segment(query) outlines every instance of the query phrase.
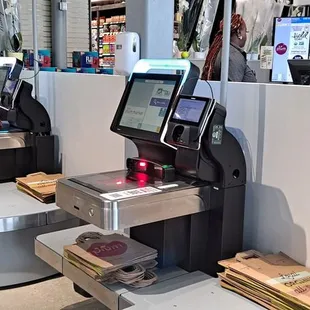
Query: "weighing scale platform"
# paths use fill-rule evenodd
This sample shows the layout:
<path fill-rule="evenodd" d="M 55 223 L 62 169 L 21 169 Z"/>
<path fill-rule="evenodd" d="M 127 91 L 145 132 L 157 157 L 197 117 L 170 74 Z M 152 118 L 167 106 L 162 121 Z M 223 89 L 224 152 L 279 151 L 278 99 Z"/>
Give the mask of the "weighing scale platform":
<path fill-rule="evenodd" d="M 120 310 L 128 308 L 131 310 L 168 310 L 173 309 L 186 310 L 191 309 L 200 310 L 204 309 L 215 310 L 253 310 L 264 309 L 259 306 L 235 294 L 225 290 L 220 287 L 218 279 L 211 278 L 202 272 L 189 273 L 179 268 L 174 267 L 156 271 L 159 278 L 158 284 L 142 289 L 134 289 L 119 284 L 109 285 L 104 285 L 96 281 L 74 266 L 64 259 L 63 254 L 63 247 L 74 243 L 76 238 L 81 234 L 85 232 L 100 232 L 103 234 L 109 234 L 114 232 L 104 231 L 92 225 L 87 226 L 79 227 L 51 233 L 39 236 L 35 239 L 35 245 L 36 255 L 42 259 L 76 284 L 89 293 L 97 300 L 111 310 Z"/>
<path fill-rule="evenodd" d="M 66 211 L 85 221 L 103 229 L 110 230 L 116 230 L 128 228 L 164 220 L 202 212 L 208 210 L 200 195 L 205 195 L 209 196 L 210 187 L 206 186 L 206 183 L 192 185 L 183 178 L 179 178 L 175 181 L 170 183 L 160 182 L 154 184 L 141 181 L 128 180 L 126 177 L 127 171 L 124 170 L 120 171 L 116 171 L 60 180 L 57 185 L 57 204 Z"/>

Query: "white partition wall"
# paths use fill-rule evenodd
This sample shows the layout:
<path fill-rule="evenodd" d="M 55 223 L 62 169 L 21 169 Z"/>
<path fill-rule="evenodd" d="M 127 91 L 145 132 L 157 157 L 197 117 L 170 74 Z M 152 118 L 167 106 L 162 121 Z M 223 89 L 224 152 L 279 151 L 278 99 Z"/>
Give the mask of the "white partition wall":
<path fill-rule="evenodd" d="M 59 139 L 60 152 L 63 170 L 64 174 L 67 176 L 123 169 L 125 161 L 125 143 L 123 138 L 115 134 L 110 131 L 110 126 L 124 90 L 126 81 L 124 77 L 116 76 L 58 73 L 40 72 L 40 101 L 48 109 L 52 122 L 53 132 Z"/>
<path fill-rule="evenodd" d="M 310 166 L 310 141 L 309 137 L 310 127 L 309 117 L 310 113 L 310 87 L 264 84 L 230 83 L 228 91 L 228 109 L 227 125 L 238 139 L 244 149 L 248 168 L 248 177 L 246 201 L 245 230 L 245 249 L 253 248 L 266 252 L 275 252 L 282 251 L 304 264 L 310 267 L 310 210 L 308 201 Z M 210 96 L 210 90 L 207 84 L 201 81 L 197 86 L 196 95 Z M 217 100 L 218 99 L 220 84 L 216 82 L 211 82 Z"/>
<path fill-rule="evenodd" d="M 252 242 L 263 249 L 271 249 L 275 251 L 283 251 L 293 256 L 299 261 L 310 266 L 310 209 L 309 205 L 310 147 L 310 124 L 309 120 L 310 110 L 310 88 L 305 86 L 267 85 L 266 90 L 265 122 L 263 154 L 262 185 L 257 185 L 254 189 L 259 199 L 255 205 L 255 212 L 252 221 L 258 229 L 253 231 Z"/>

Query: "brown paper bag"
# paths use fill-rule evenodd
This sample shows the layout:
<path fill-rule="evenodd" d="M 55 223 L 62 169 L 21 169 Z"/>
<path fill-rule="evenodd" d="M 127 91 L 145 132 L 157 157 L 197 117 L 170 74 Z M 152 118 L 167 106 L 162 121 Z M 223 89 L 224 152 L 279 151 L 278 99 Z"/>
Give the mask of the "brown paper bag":
<path fill-rule="evenodd" d="M 64 177 L 62 174 L 58 174 L 48 175 L 44 173 L 40 172 L 39 173 L 31 174 L 26 177 L 22 178 L 17 178 L 16 181 L 18 189 L 28 194 L 42 202 L 49 203 L 55 201 L 56 184 L 58 180 Z"/>
<path fill-rule="evenodd" d="M 65 255 L 71 262 L 75 261 L 75 263 L 81 264 L 90 269 L 100 276 L 103 276 L 124 267 L 131 266 L 138 263 L 152 260 L 157 258 L 157 251 L 134 240 L 119 234 L 103 235 L 100 239 L 92 240 L 87 240 L 83 243 L 66 246 L 64 248 Z"/>
<path fill-rule="evenodd" d="M 264 255 L 255 251 L 238 254 L 233 260 L 220 261 L 220 265 L 226 268 L 225 275 L 221 274 L 222 281 L 231 286 L 234 282 L 237 283 L 235 288 L 240 290 L 240 284 L 244 287 L 251 287 L 251 289 L 258 297 L 263 291 L 272 302 L 276 301 L 276 307 L 280 309 L 310 309 L 310 269 L 301 265 L 286 255 L 282 253 L 275 255 Z"/>

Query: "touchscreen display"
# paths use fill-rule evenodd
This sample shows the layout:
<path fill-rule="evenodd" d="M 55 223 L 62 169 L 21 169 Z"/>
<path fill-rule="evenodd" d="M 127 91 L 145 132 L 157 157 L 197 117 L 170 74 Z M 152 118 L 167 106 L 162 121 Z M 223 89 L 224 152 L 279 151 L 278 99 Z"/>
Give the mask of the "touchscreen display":
<path fill-rule="evenodd" d="M 166 115 L 176 86 L 178 82 L 171 80 L 156 80 L 141 78 L 136 78 L 133 83 L 123 114 L 120 121 L 120 126 L 142 130 L 155 133 L 159 133 Z"/>
<path fill-rule="evenodd" d="M 4 86 L 6 82 L 8 74 L 8 68 L 4 67 L 0 67 L 0 91 L 3 91 Z"/>
<path fill-rule="evenodd" d="M 17 85 L 18 81 L 14 81 L 7 79 L 7 80 L 4 86 L 3 91 L 5 93 L 9 94 L 13 96 L 15 90 Z"/>
<path fill-rule="evenodd" d="M 181 98 L 178 103 L 176 110 L 173 116 L 173 119 L 178 120 L 195 123 L 199 123 L 200 120 L 204 110 L 205 109 L 206 101 Z"/>

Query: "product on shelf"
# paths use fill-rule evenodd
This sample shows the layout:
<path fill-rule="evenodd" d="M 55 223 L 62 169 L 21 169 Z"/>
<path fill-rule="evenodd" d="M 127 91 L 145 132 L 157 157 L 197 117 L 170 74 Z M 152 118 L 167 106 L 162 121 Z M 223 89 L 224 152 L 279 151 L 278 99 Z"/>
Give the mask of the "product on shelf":
<path fill-rule="evenodd" d="M 77 68 L 64 68 L 66 69 L 61 69 L 61 72 L 68 73 L 77 73 Z"/>
<path fill-rule="evenodd" d="M 114 44 L 116 41 L 116 37 L 117 33 L 118 33 L 120 32 L 111 33 L 113 32 L 109 33 L 111 32 L 107 33 L 104 33 L 101 37 L 101 42 L 99 43 L 104 44 Z"/>
<path fill-rule="evenodd" d="M 72 54 L 73 63 L 73 67 L 76 68 L 98 68 L 99 62 L 99 57 L 98 52 L 82 52 L 74 51 Z"/>
<path fill-rule="evenodd" d="M 51 51 L 49 50 L 40 50 L 38 54 L 39 56 L 39 63 L 41 67 L 51 67 Z"/>
<path fill-rule="evenodd" d="M 120 21 L 120 16 L 113 16 L 111 17 L 112 23 L 119 23 Z"/>
<path fill-rule="evenodd" d="M 115 57 L 113 56 L 104 56 L 102 61 L 101 64 L 102 68 L 104 66 L 114 66 L 115 62 Z"/>
<path fill-rule="evenodd" d="M 106 23 L 106 18 L 104 17 L 100 17 L 100 21 L 99 25 L 102 26 Z"/>
<path fill-rule="evenodd" d="M 101 74 L 112 75 L 114 74 L 114 72 L 113 68 L 104 68 L 100 69 L 99 73 Z"/>
<path fill-rule="evenodd" d="M 127 31 L 125 25 L 126 19 L 126 15 L 115 15 L 117 16 L 105 17 L 101 17 L 96 19 L 92 21 L 92 50 L 97 51 L 99 56 L 98 63 L 99 67 L 104 68 L 113 67 L 115 63 L 115 47 L 116 37 L 119 33 Z"/>
<path fill-rule="evenodd" d="M 102 54 L 110 54 L 110 45 L 108 44 L 104 44 L 103 47 Z"/>
<path fill-rule="evenodd" d="M 96 74 L 96 68 L 82 68 L 77 72 L 81 73 L 94 74 Z"/>
<path fill-rule="evenodd" d="M 39 66 L 42 68 L 43 67 L 48 68 L 46 67 L 51 67 L 51 51 L 49 50 L 43 50 L 43 49 L 38 51 L 38 55 L 39 59 L 34 60 L 34 54 L 33 50 L 23 50 L 23 59 L 24 65 L 27 69 L 28 68 L 34 67 L 34 61 L 35 61 L 39 62 Z"/>
<path fill-rule="evenodd" d="M 121 29 L 120 25 L 116 25 L 118 24 L 114 25 L 110 25 L 109 29 L 111 33 L 112 32 L 119 32 Z"/>
<path fill-rule="evenodd" d="M 97 29 L 92 29 L 92 40 L 91 38 L 92 42 L 91 40 L 92 47 L 92 51 L 97 51 L 98 49 L 98 38 Z"/>

